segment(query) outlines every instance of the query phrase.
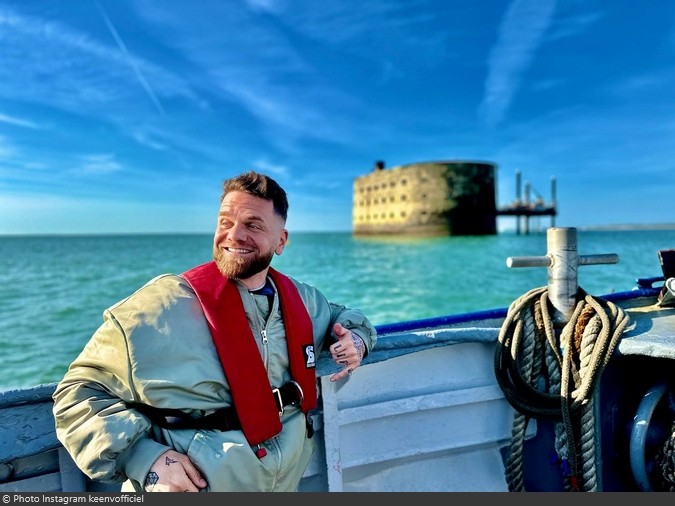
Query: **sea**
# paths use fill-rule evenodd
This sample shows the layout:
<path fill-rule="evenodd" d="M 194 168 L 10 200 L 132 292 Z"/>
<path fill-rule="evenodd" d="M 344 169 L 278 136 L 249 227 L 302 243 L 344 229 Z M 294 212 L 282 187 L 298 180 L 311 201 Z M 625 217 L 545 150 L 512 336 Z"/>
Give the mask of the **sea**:
<path fill-rule="evenodd" d="M 100 324 L 104 309 L 129 295 L 155 276 L 164 273 L 179 273 L 212 259 L 212 234 L 168 234 L 164 235 L 94 235 L 0 236 L 0 272 L 4 273 L 0 297 L 0 391 L 57 382 Z M 350 232 L 292 233 L 283 254 L 274 257 L 272 265 L 278 270 L 321 289 L 330 301 L 362 309 L 376 326 L 384 324 L 507 307 L 514 300 L 529 290 L 548 284 L 546 267 L 509 268 L 506 261 L 510 257 L 547 255 L 546 229 L 522 234 L 502 232 L 497 235 L 423 238 L 356 238 Z M 596 296 L 634 289 L 637 279 L 662 276 L 658 250 L 675 249 L 675 229 L 604 230 L 577 230 L 578 255 L 616 254 L 620 260 L 615 264 L 579 266 L 577 283 L 587 292 Z"/>

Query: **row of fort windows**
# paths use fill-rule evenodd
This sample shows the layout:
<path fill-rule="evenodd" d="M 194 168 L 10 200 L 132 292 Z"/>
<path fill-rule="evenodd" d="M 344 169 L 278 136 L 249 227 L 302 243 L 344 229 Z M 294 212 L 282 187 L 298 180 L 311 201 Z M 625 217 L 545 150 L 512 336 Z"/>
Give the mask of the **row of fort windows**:
<path fill-rule="evenodd" d="M 387 214 L 385 213 L 377 214 L 376 213 L 372 214 L 360 215 L 356 218 L 360 221 L 367 221 L 381 219 L 387 219 Z M 405 218 L 407 215 L 406 211 L 400 211 L 400 218 Z M 389 219 L 395 218 L 396 216 L 394 212 L 389 212 Z M 423 216 L 427 215 L 427 211 L 423 210 L 419 213 Z"/>
<path fill-rule="evenodd" d="M 357 188 L 360 193 L 366 192 L 377 191 L 381 188 L 382 189 L 386 189 L 388 185 L 390 188 L 394 188 L 398 182 L 392 180 L 388 183 L 390 184 L 384 183 L 380 185 L 376 184 L 377 185 L 363 187 Z M 400 183 L 403 187 L 407 185 L 407 180 L 401 178 Z"/>
<path fill-rule="evenodd" d="M 372 204 L 376 205 L 377 204 L 385 204 L 387 201 L 387 197 L 378 198 L 373 198 L 372 202 L 369 200 L 362 200 L 358 202 L 358 206 L 369 206 Z M 407 201 L 407 195 L 403 194 L 399 196 L 401 201 Z M 397 198 L 393 195 L 389 195 L 389 202 L 394 202 Z M 420 199 L 423 200 L 427 199 L 427 195 L 428 194 L 424 193 L 420 195 Z"/>
<path fill-rule="evenodd" d="M 365 187 L 362 186 L 357 189 L 359 193 L 375 191 L 382 190 L 389 188 L 394 188 L 398 182 L 393 180 L 387 184 L 386 182 L 381 184 L 382 185 L 376 184 L 371 186 L 369 185 Z M 404 178 L 398 181 L 402 186 L 407 186 L 407 179 Z M 419 183 L 425 183 L 429 180 L 425 177 L 419 177 Z"/>

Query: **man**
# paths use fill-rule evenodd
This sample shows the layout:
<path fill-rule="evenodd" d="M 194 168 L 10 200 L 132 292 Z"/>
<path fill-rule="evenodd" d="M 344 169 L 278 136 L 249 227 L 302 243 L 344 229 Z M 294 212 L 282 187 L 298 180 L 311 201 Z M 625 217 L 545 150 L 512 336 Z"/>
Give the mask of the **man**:
<path fill-rule="evenodd" d="M 92 479 L 123 483 L 123 491 L 295 491 L 314 451 L 310 413 L 316 406 L 317 389 L 314 358 L 328 343 L 332 359 L 342 368 L 329 378 L 337 382 L 353 372 L 376 342 L 376 330 L 362 312 L 329 302 L 318 289 L 287 277 L 270 266 L 274 254 L 281 255 L 289 237 L 285 227 L 288 205 L 286 193 L 273 179 L 253 171 L 225 180 L 213 245 L 214 260 L 179 275 L 162 274 L 104 312 L 104 321 L 72 364 L 53 394 L 56 435 L 81 469 Z"/>

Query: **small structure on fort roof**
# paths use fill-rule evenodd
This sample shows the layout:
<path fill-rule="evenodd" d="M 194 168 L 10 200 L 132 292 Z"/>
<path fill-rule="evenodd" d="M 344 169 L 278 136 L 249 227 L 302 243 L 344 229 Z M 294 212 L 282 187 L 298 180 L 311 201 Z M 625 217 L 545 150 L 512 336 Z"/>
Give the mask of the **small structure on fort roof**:
<path fill-rule="evenodd" d="M 385 169 L 384 162 L 376 162 L 373 172 L 355 178 L 353 190 L 353 235 L 496 235 L 495 164 L 489 162 L 469 161 L 441 161 L 416 163 Z"/>
<path fill-rule="evenodd" d="M 525 200 L 520 197 L 520 171 L 517 172 L 517 200 L 506 207 L 498 208 L 496 204 L 496 164 L 482 161 L 456 160 L 413 163 L 386 169 L 383 161 L 377 161 L 372 172 L 355 178 L 353 188 L 353 232 L 354 236 L 397 235 L 438 236 L 443 235 L 493 235 L 497 233 L 497 216 L 515 216 L 517 220 L 517 231 L 520 235 L 520 219 L 525 219 L 525 233 L 529 233 L 529 219 L 534 216 L 551 216 L 552 222 L 557 213 L 554 196 L 551 204 L 546 204 L 540 196 L 532 203 L 529 198 L 530 184 L 526 183 Z M 551 192 L 555 196 L 555 179 L 553 179 Z"/>

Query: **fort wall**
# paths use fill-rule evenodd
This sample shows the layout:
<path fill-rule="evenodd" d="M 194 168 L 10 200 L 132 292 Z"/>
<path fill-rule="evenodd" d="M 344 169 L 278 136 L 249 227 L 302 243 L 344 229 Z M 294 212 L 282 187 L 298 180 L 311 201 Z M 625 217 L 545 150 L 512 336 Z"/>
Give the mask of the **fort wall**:
<path fill-rule="evenodd" d="M 390 168 L 378 164 L 371 173 L 355 178 L 353 188 L 353 235 L 491 235 L 497 233 L 496 220 L 497 213 L 496 204 L 495 179 L 496 165 L 489 162 L 465 161 L 436 161 L 409 164 Z"/>

